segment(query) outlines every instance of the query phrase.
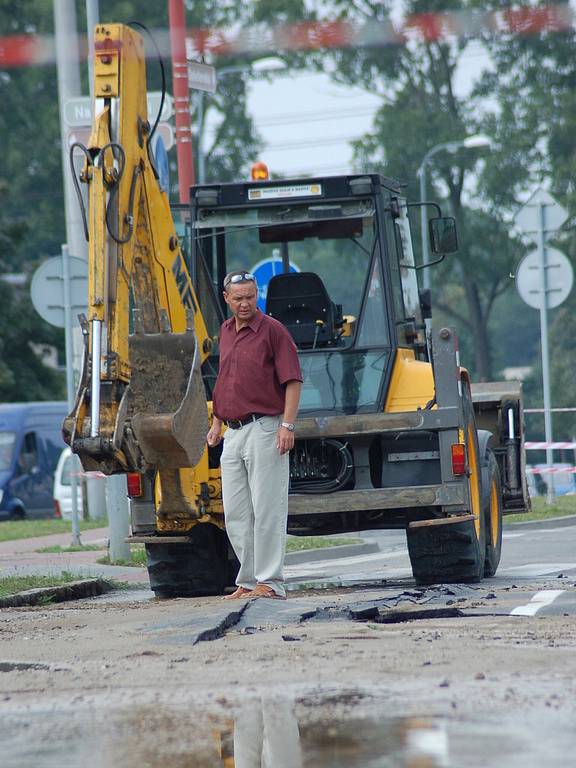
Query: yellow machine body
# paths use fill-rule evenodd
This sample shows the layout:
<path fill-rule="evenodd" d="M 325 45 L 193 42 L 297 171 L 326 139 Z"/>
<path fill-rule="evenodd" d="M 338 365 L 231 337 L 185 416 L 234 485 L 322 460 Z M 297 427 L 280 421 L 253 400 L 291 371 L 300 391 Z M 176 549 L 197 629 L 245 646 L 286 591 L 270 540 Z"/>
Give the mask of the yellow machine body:
<path fill-rule="evenodd" d="M 205 437 L 209 427 L 207 402 L 199 368 L 212 347 L 180 247 L 166 192 L 161 190 L 151 157 L 143 38 L 125 25 L 107 24 L 95 28 L 94 123 L 87 147 L 82 147 L 86 160 L 81 178 L 88 186 L 89 297 L 87 318 L 83 321 L 85 360 L 74 409 L 64 422 L 64 436 L 87 470 L 98 470 L 107 474 L 133 472 L 156 472 L 161 501 L 157 506 L 158 530 L 187 531 L 199 520 L 211 519 L 209 486 L 215 486 L 208 465 Z M 221 503 L 215 499 L 215 521 L 221 526 Z"/>

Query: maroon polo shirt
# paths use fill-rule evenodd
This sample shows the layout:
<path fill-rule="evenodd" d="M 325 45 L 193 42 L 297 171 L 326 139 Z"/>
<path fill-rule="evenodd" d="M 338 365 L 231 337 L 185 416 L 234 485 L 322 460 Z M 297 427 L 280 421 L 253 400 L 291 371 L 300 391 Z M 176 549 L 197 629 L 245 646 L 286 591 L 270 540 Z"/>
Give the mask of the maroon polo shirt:
<path fill-rule="evenodd" d="M 284 410 L 286 384 L 290 381 L 303 381 L 295 344 L 290 334 L 281 323 L 258 310 L 247 326 L 237 331 L 234 316 L 222 324 L 220 333 L 219 372 L 213 394 L 213 413 L 222 420 L 241 419 L 253 413 L 272 415 L 282 414 Z"/>

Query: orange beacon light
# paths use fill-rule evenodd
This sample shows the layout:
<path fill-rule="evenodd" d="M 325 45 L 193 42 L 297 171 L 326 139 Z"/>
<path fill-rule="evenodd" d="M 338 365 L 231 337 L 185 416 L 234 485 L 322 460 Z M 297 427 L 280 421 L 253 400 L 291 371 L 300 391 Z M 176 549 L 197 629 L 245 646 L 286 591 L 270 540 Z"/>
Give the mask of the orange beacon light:
<path fill-rule="evenodd" d="M 268 169 L 266 164 L 260 161 L 254 163 L 251 168 L 251 180 L 257 181 L 260 180 L 269 180 L 269 174 Z"/>

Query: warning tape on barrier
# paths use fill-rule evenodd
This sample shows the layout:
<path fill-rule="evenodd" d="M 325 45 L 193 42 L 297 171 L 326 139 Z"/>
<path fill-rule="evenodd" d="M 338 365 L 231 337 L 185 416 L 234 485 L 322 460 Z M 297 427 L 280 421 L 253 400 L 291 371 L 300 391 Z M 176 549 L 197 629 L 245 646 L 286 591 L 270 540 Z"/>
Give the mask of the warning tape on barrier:
<path fill-rule="evenodd" d="M 483 39 L 488 36 L 524 36 L 573 31 L 575 24 L 575 13 L 567 2 L 535 6 L 528 4 L 515 8 L 466 10 L 425 13 L 410 15 L 397 23 L 387 19 L 379 21 L 369 20 L 364 23 L 341 20 L 320 20 L 283 23 L 272 26 L 262 24 L 225 28 L 193 28 L 187 30 L 187 43 L 193 58 L 269 54 L 273 52 L 292 50 L 300 51 L 326 49 L 368 48 L 404 45 L 414 41 L 430 42 L 440 40 L 476 37 Z M 52 35 L 18 35 L 0 36 L 0 68 L 50 64 L 56 60 L 55 40 Z M 161 55 L 170 56 L 170 39 L 168 30 L 154 30 L 153 34 Z M 80 42 L 81 55 L 86 58 L 88 47 L 86 39 L 82 38 Z"/>
<path fill-rule="evenodd" d="M 544 466 L 540 467 L 526 467 L 526 474 L 532 475 L 541 474 L 554 474 L 565 473 L 572 474 L 576 473 L 576 467 L 551 467 Z"/>
<path fill-rule="evenodd" d="M 559 450 L 572 449 L 576 449 L 576 442 L 532 442 L 528 441 L 524 443 L 525 450 L 541 450 L 550 449 Z"/>

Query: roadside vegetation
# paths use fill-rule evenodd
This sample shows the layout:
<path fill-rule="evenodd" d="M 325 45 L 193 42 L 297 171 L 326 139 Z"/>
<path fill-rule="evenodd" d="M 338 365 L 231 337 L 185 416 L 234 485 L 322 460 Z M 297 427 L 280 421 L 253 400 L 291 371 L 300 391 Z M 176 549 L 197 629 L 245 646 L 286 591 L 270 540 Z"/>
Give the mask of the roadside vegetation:
<path fill-rule="evenodd" d="M 99 551 L 105 549 L 105 545 L 89 544 L 83 545 L 76 545 L 67 546 L 55 545 L 42 547 L 34 551 L 41 553 L 50 554 L 53 553 L 65 553 L 91 551 Z"/>
<path fill-rule="evenodd" d="M 355 544 L 360 544 L 363 540 L 356 538 L 334 538 L 317 536 L 313 537 L 297 537 L 289 536 L 287 540 L 286 551 L 291 552 Z M 147 565 L 145 549 L 143 545 L 131 545 L 131 561 L 117 560 L 112 563 L 108 555 L 97 560 L 97 564 L 108 565 L 113 564 L 140 567 L 144 567 Z M 68 549 L 65 551 L 73 551 Z"/>
<path fill-rule="evenodd" d="M 79 580 L 79 575 L 64 571 L 59 574 L 10 576 L 0 578 L 0 598 L 7 597 L 18 593 L 37 588 L 61 586 Z"/>
<path fill-rule="evenodd" d="M 532 511 L 526 514 L 508 515 L 504 517 L 504 523 L 517 522 L 523 522 L 543 520 L 564 516 L 576 515 L 576 495 L 566 495 L 557 497 L 553 505 L 547 507 L 545 497 L 538 497 L 532 498 Z"/>
<path fill-rule="evenodd" d="M 0 523 L 0 542 L 38 537 L 64 533 L 71 533 L 72 529 L 71 521 L 58 519 L 42 519 L 40 520 L 13 520 L 5 521 Z M 104 517 L 96 520 L 80 520 L 80 531 L 83 531 L 108 526 L 108 521 Z"/>

